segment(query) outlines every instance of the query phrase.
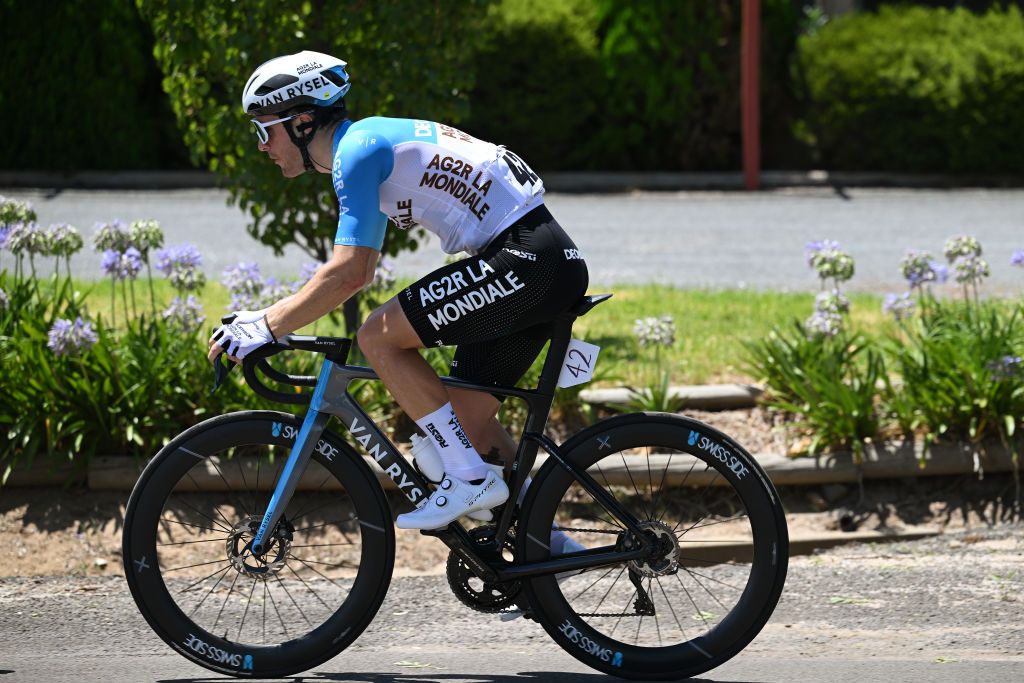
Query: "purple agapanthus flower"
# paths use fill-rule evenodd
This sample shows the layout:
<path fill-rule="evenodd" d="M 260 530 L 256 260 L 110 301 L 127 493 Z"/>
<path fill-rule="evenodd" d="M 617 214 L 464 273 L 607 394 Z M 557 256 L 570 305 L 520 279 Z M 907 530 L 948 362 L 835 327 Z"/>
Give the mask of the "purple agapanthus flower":
<path fill-rule="evenodd" d="M 891 293 L 887 294 L 883 302 L 882 307 L 883 312 L 892 316 L 895 320 L 900 321 L 910 317 L 913 313 L 916 307 L 916 303 L 911 297 L 910 292 L 905 292 L 901 294 Z"/>
<path fill-rule="evenodd" d="M 805 322 L 805 326 L 810 335 L 816 337 L 832 337 L 837 335 L 841 329 L 843 320 L 842 315 L 834 312 L 817 310 Z"/>
<path fill-rule="evenodd" d="M 74 322 L 64 319 L 57 319 L 49 331 L 47 347 L 57 356 L 76 354 L 86 351 L 96 343 L 98 337 L 89 323 L 78 317 Z"/>
<path fill-rule="evenodd" d="M 994 378 L 998 380 L 1013 379 L 1024 373 L 1024 360 L 1019 356 L 1007 355 L 995 361 L 990 362 L 987 366 Z"/>
<path fill-rule="evenodd" d="M 8 236 L 11 232 L 11 228 L 6 225 L 0 225 L 0 249 L 5 248 L 7 242 Z"/>
<path fill-rule="evenodd" d="M 956 275 L 956 282 L 963 284 L 976 284 L 980 283 L 982 279 L 990 275 L 990 270 L 986 261 L 982 257 L 971 255 L 966 256 L 960 256 L 956 258 L 953 264 Z"/>
<path fill-rule="evenodd" d="M 1011 266 L 1024 267 L 1024 249 L 1013 252 L 1010 261 Z"/>
<path fill-rule="evenodd" d="M 101 265 L 105 272 L 115 280 L 135 279 L 144 264 L 140 252 L 133 247 L 128 247 L 126 251 L 121 252 L 111 249 L 104 251 Z"/>
<path fill-rule="evenodd" d="M 84 243 L 82 238 L 77 229 L 70 225 L 65 223 L 51 225 L 46 232 L 46 240 L 48 244 L 48 250 L 50 255 L 68 257 L 82 249 Z"/>
<path fill-rule="evenodd" d="M 254 262 L 241 262 L 236 265 L 223 270 L 221 282 L 230 293 L 239 293 L 246 292 L 255 294 L 261 291 L 263 287 L 263 281 L 258 264 Z"/>
<path fill-rule="evenodd" d="M 174 269 L 192 269 L 197 268 L 201 265 L 202 257 L 195 245 L 187 243 L 171 246 L 165 249 L 161 249 L 156 252 L 157 258 L 156 268 L 169 277 Z"/>
<path fill-rule="evenodd" d="M 839 243 L 831 240 L 808 242 L 805 246 L 805 254 L 809 266 L 813 268 L 822 280 L 831 278 L 839 282 L 851 279 L 855 271 L 854 258 L 847 252 L 843 251 Z"/>
<path fill-rule="evenodd" d="M 374 278 L 371 284 L 371 287 L 380 291 L 385 292 L 390 291 L 394 286 L 396 282 L 396 278 L 394 265 L 394 260 L 387 256 L 383 256 L 378 263 L 375 272 Z"/>
<path fill-rule="evenodd" d="M 943 283 L 948 277 L 948 269 L 942 264 L 934 260 L 930 252 L 910 249 L 901 261 L 900 266 L 902 274 L 912 289 L 934 282 Z"/>
<path fill-rule="evenodd" d="M 94 227 L 93 244 L 96 251 L 110 251 L 125 252 L 128 248 L 133 246 L 127 224 L 119 220 L 115 220 L 110 223 L 96 223 Z"/>
<path fill-rule="evenodd" d="M 157 269 L 166 275 L 175 289 L 179 291 L 195 291 L 205 286 L 206 280 L 205 274 L 199 269 L 203 257 L 194 245 L 186 243 L 157 251 Z"/>
<path fill-rule="evenodd" d="M 202 305 L 190 294 L 187 298 L 175 297 L 168 308 L 163 311 L 163 316 L 168 323 L 185 331 L 192 332 L 199 328 L 206 319 Z"/>

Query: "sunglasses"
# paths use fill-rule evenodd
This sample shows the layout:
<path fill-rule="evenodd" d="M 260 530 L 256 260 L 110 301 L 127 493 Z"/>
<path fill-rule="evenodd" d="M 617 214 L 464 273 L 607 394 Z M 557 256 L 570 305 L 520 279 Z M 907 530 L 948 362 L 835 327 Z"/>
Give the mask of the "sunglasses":
<path fill-rule="evenodd" d="M 269 139 L 269 127 L 278 124 L 288 121 L 302 115 L 311 112 L 300 112 L 293 115 L 269 121 L 263 122 L 255 119 L 251 119 L 257 137 L 260 143 L 266 144 Z"/>

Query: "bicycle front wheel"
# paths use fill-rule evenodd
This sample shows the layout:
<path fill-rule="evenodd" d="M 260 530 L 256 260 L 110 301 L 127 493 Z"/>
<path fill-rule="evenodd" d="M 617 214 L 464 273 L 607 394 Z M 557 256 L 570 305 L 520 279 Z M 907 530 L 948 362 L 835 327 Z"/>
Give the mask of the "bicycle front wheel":
<path fill-rule="evenodd" d="M 647 556 L 565 577 L 544 576 L 527 581 L 526 593 L 535 617 L 561 647 L 590 666 L 616 676 L 639 679 L 670 679 L 696 675 L 718 666 L 742 650 L 765 625 L 779 599 L 785 579 L 788 555 L 788 537 L 784 513 L 775 489 L 759 465 L 736 442 L 700 422 L 669 414 L 631 414 L 601 422 L 568 440 L 562 453 L 639 522 L 640 534 L 631 531 L 552 458 L 544 465 L 524 502 L 524 517 L 529 533 L 520 535 L 519 554 L 527 561 L 543 561 L 551 556 L 546 540 L 553 526 L 586 548 L 607 547 L 626 552 L 642 547 L 641 535 L 651 543 Z"/>
<path fill-rule="evenodd" d="M 144 471 L 128 502 L 123 535 L 123 557 L 126 576 L 136 604 L 156 633 L 183 656 L 208 669 L 240 677 L 281 677 L 319 665 L 348 646 L 368 626 L 386 594 L 394 563 L 394 534 L 389 507 L 382 489 L 364 459 L 336 435 L 325 431 L 301 483 L 271 536 L 269 552 L 257 558 L 248 550 L 302 422 L 293 415 L 269 411 L 249 411 L 212 418 L 184 432 L 162 449 Z"/>

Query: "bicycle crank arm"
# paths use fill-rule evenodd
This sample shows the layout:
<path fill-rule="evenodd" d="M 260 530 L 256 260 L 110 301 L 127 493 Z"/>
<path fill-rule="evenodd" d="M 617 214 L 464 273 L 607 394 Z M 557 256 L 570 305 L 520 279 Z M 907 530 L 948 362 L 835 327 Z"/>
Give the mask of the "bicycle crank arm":
<path fill-rule="evenodd" d="M 614 546 L 604 546 L 545 561 L 528 563 L 511 567 L 497 571 L 498 579 L 503 582 L 554 574 L 570 571 L 588 569 L 617 564 L 630 560 L 641 559 L 649 554 L 645 548 L 640 548 L 630 551 L 617 551 Z"/>

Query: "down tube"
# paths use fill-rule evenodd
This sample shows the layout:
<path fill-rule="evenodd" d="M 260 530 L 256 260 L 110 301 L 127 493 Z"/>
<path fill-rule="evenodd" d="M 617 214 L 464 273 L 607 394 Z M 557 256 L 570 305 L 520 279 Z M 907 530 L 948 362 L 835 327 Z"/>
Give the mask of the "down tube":
<path fill-rule="evenodd" d="M 325 400 L 322 409 L 338 417 L 347 427 L 353 440 L 359 443 L 381 468 L 414 507 L 426 499 L 427 485 L 413 467 L 395 448 L 347 391 L 342 391 Z"/>

